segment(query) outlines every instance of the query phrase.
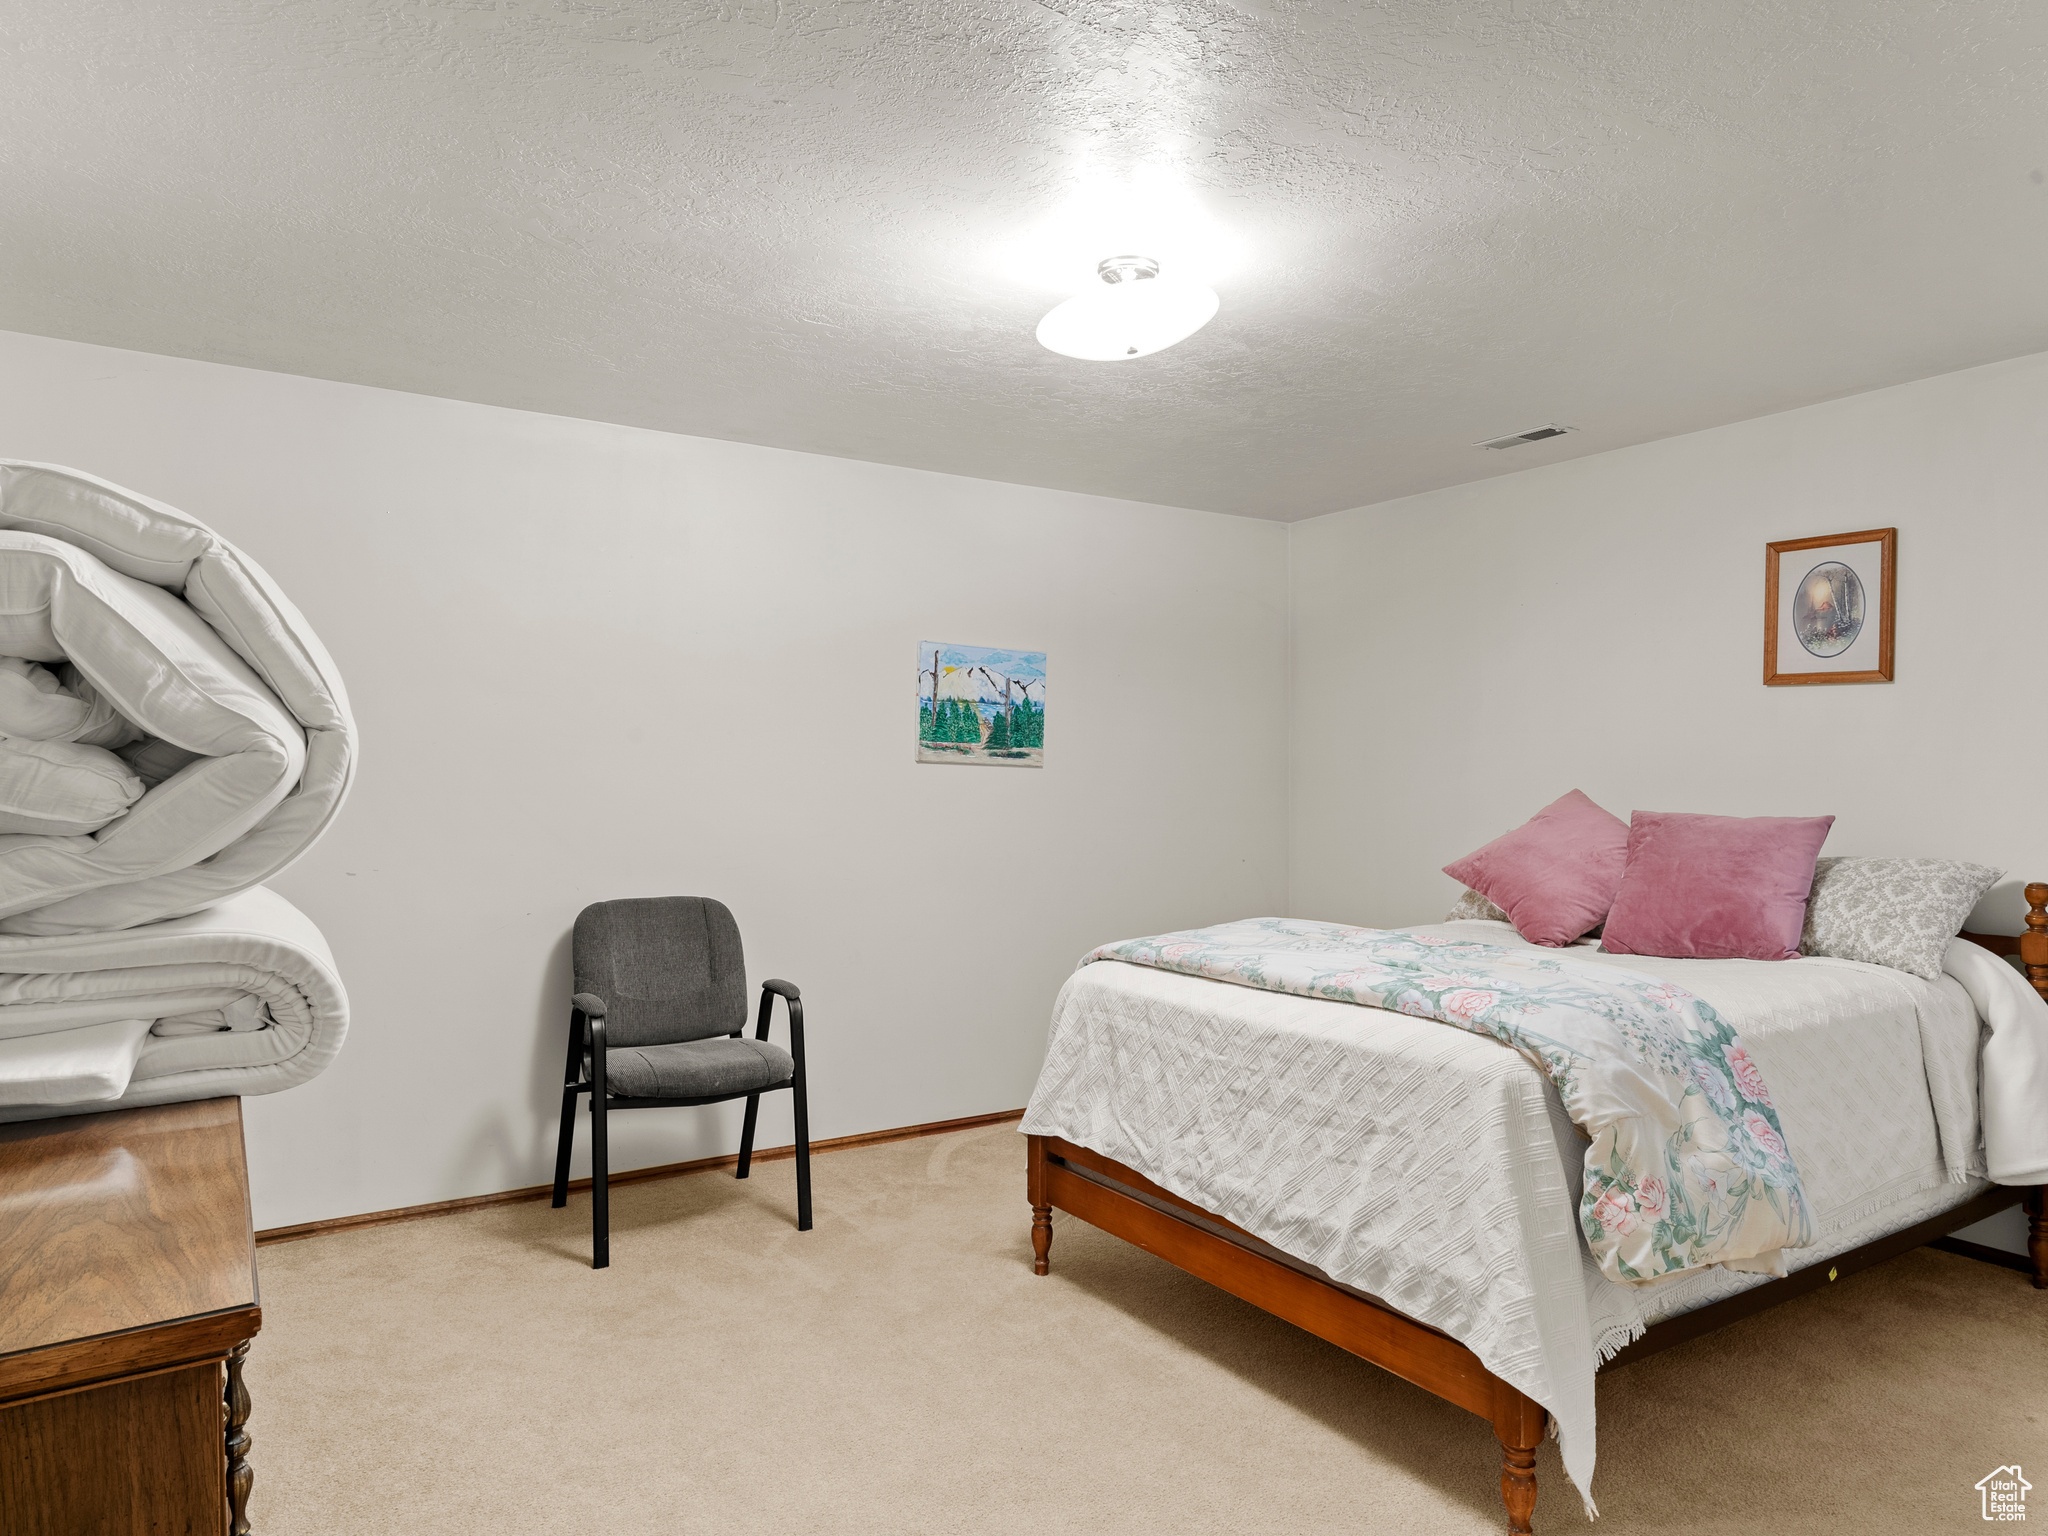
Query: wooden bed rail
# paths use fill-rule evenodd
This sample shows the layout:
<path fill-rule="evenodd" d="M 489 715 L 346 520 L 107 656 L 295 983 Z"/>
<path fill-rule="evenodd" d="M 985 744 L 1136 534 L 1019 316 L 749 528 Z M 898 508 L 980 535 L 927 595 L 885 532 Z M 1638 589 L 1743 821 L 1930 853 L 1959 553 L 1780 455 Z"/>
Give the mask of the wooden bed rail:
<path fill-rule="evenodd" d="M 1033 1211 L 1034 1273 L 1048 1274 L 1053 1208 L 1067 1212 L 1489 1421 L 1502 1450 L 1501 1492 L 1512 1536 L 1531 1534 L 1537 1491 L 1535 1456 L 1549 1424 L 1543 1407 L 1486 1369 L 1474 1353 L 1447 1335 L 1394 1311 L 1304 1265 L 1296 1266 L 1241 1229 L 1170 1193 L 1123 1164 L 1057 1137 L 1029 1135 L 1027 1188 Z"/>

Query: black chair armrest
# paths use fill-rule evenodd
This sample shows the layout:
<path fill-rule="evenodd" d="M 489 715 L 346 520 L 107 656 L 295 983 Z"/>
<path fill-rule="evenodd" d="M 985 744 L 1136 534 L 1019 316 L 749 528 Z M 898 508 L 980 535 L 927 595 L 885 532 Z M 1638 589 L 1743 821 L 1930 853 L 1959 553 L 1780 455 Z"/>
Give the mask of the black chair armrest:
<path fill-rule="evenodd" d="M 577 993 L 572 998 L 572 1007 L 585 1014 L 587 1018 L 601 1019 L 607 1017 L 607 1007 L 604 1001 L 593 993 Z"/>
<path fill-rule="evenodd" d="M 593 1113 L 602 1108 L 609 1095 L 608 1049 L 604 1017 L 602 1013 L 587 1015 L 588 1070 L 593 1098 Z"/>
<path fill-rule="evenodd" d="M 784 999 L 791 1029 L 793 1053 L 801 1065 L 803 1049 L 803 1009 L 800 990 L 794 983 L 779 979 L 770 979 L 763 982 L 757 1018 L 756 1039 L 764 1041 L 768 1039 L 774 997 L 780 996 Z"/>

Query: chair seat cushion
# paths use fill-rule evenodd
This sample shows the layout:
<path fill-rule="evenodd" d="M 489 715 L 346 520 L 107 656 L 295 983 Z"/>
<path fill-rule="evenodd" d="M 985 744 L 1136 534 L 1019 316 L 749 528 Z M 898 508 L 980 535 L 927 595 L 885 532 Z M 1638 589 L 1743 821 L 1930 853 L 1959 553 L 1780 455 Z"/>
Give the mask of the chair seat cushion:
<path fill-rule="evenodd" d="M 790 1082 L 794 1075 L 794 1063 L 790 1054 L 774 1044 L 750 1038 L 718 1037 L 672 1044 L 609 1048 L 606 1054 L 608 1080 L 613 1096 L 637 1098 L 689 1098 L 747 1094 Z"/>

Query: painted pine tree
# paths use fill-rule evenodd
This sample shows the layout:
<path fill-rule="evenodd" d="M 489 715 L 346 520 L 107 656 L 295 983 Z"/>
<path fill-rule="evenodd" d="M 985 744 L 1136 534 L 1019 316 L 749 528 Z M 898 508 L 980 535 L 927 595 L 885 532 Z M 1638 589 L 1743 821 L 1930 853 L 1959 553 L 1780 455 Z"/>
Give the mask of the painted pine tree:
<path fill-rule="evenodd" d="M 941 711 L 936 727 L 939 740 L 957 743 L 979 743 L 982 734 L 978 712 L 971 702 L 959 699 L 949 698 L 940 701 Z"/>
<path fill-rule="evenodd" d="M 1043 747 L 1044 707 L 1036 705 L 1027 697 L 1019 705 L 1010 724 L 1010 740 L 1015 747 Z"/>
<path fill-rule="evenodd" d="M 1009 711 L 998 710 L 993 716 L 986 745 L 989 750 L 1009 750 L 1012 745 Z"/>

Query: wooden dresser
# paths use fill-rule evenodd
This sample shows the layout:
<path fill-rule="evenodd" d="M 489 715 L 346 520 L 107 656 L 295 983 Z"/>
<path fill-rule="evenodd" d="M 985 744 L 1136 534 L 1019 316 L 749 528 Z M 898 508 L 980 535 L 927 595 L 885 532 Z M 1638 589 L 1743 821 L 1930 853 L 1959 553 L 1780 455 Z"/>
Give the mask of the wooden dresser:
<path fill-rule="evenodd" d="M 240 1368 L 260 1321 L 240 1099 L 226 1098 L 0 1126 L 0 1532 L 20 1536 L 236 1536 L 247 1531 L 249 1406 Z"/>

